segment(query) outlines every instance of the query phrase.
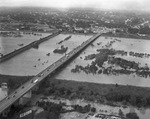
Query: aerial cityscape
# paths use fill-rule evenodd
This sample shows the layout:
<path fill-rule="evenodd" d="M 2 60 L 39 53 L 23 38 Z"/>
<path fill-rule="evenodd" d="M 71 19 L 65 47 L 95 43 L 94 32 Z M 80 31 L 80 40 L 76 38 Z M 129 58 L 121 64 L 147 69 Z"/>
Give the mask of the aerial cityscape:
<path fill-rule="evenodd" d="M 148 4 L 149 0 L 111 0 L 102 1 L 100 0 L 85 0 L 81 1 L 67 0 L 43 0 L 43 2 L 39 0 L 17 0 L 7 1 L 0 0 L 0 119 L 150 119 L 150 38 L 150 10 Z"/>

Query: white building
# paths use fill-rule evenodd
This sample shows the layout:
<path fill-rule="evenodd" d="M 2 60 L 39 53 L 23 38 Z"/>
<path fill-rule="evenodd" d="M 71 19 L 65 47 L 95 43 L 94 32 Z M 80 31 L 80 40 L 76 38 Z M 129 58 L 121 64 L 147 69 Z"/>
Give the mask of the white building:
<path fill-rule="evenodd" d="M 4 98 L 8 96 L 8 90 L 7 83 L 2 83 L 0 89 L 0 101 L 4 99 Z"/>

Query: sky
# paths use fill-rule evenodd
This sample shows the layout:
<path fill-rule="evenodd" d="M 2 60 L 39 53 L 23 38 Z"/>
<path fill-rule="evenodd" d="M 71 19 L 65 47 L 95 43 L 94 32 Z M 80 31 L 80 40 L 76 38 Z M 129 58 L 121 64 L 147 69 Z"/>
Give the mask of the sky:
<path fill-rule="evenodd" d="M 83 7 L 81 8 L 89 7 L 99 9 L 108 9 L 125 10 L 137 10 L 150 11 L 150 6 L 149 8 L 150 2 L 150 0 L 0 0 L 0 7 L 5 6 L 12 6 L 10 7 L 17 6 L 34 6 L 51 7 L 63 8 L 78 7 Z"/>

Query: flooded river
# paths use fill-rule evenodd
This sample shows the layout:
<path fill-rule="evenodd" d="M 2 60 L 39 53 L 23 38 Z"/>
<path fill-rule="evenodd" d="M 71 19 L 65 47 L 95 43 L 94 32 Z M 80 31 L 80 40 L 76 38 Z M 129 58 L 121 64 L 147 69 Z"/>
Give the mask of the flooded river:
<path fill-rule="evenodd" d="M 89 35 L 85 35 L 65 34 L 61 34 L 47 41 L 40 44 L 38 49 L 36 49 L 32 48 L 15 57 L 0 64 L 0 74 L 13 75 L 26 76 L 31 75 L 35 75 L 37 74 L 53 63 L 64 55 L 65 54 L 59 54 L 53 53 L 53 49 L 59 48 L 63 45 L 68 48 L 67 52 L 71 51 L 71 50 L 79 45 L 83 42 L 93 36 Z M 104 46 L 110 41 L 114 40 L 116 38 L 112 38 L 100 37 L 93 43 L 93 46 L 91 45 L 85 50 L 66 67 L 59 73 L 58 74 L 58 75 L 54 77 L 60 79 L 73 80 L 87 82 L 103 83 L 112 84 L 117 84 L 115 83 L 126 85 L 128 84 L 136 86 L 150 87 L 150 80 L 149 76 L 148 78 L 139 77 L 135 75 L 120 75 L 116 76 L 112 75 L 106 75 L 100 74 L 102 75 L 94 74 L 85 74 L 84 72 L 76 73 L 72 73 L 71 70 L 73 67 L 74 69 L 76 64 L 80 65 L 85 66 L 91 63 L 93 61 L 91 60 L 84 60 L 85 56 L 89 55 L 90 54 L 97 53 L 97 49 L 101 48 L 105 48 Z M 143 53 L 150 53 L 150 46 L 149 48 L 150 41 L 146 40 L 118 38 L 118 39 L 122 41 L 116 42 L 109 48 L 112 48 L 120 50 L 131 51 Z M 6 54 L 14 50 L 15 49 L 21 47 L 16 44 L 22 44 L 20 43 L 26 44 L 32 41 L 37 40 L 39 39 L 38 35 L 36 39 L 34 37 L 29 40 L 29 36 L 27 37 L 20 38 L 0 37 L 0 41 L 1 47 L 0 52 Z M 128 112 L 133 110 L 134 111 L 142 118 L 139 119 L 149 119 L 150 115 L 150 110 L 148 109 L 139 110 L 131 107 L 131 108 L 122 109 L 124 113 L 128 113 Z M 140 63 L 144 66 L 146 62 L 149 67 L 150 65 L 150 58 L 141 58 L 126 56 L 127 57 L 121 56 L 125 59 L 130 59 L 131 61 L 135 61 Z M 117 112 L 121 108 L 116 107 L 112 107 L 104 105 L 99 105 L 100 109 L 115 110 L 117 110 L 112 112 Z M 72 35 L 72 37 L 68 40 L 61 43 L 63 44 L 57 44 L 62 40 L 63 40 L 70 35 Z M 97 45 L 97 43 L 100 43 L 101 41 L 101 45 Z M 44 36 L 48 35 L 49 34 L 45 34 Z"/>
<path fill-rule="evenodd" d="M 91 37 L 90 35 L 84 36 L 86 35 L 72 35 L 72 37 L 67 41 L 65 41 L 61 44 L 58 44 L 59 42 L 69 36 L 68 34 L 61 34 L 57 36 L 53 38 L 52 38 L 47 41 L 40 44 L 38 49 L 32 48 L 16 56 L 15 57 L 0 64 L 0 74 L 13 75 L 21 75 L 19 76 L 35 75 L 37 74 L 53 63 L 64 55 L 65 54 L 61 54 L 53 53 L 53 51 L 54 49 L 59 48 L 63 45 L 68 48 L 67 52 L 69 52 L 74 48 L 81 44 L 81 43 L 85 41 Z M 14 44 L 18 44 L 18 38 L 15 43 L 12 44 L 11 48 L 12 49 L 16 48 L 16 45 L 12 45 Z M 4 46 L 7 46 L 8 42 L 3 42 Z M 7 50 L 4 52 L 9 52 L 10 50 L 9 48 L 4 49 Z M 2 41 L 6 39 L 1 40 Z M 8 44 L 11 45 L 11 44 L 12 43 Z M 49 54 L 49 55 L 46 54 L 50 53 Z M 22 43 L 24 43 L 23 41 Z"/>
<path fill-rule="evenodd" d="M 89 35 L 75 35 L 74 33 L 70 39 L 59 44 L 59 42 L 63 40 L 71 34 L 62 34 L 50 39 L 47 41 L 40 44 L 38 49 L 36 49 L 32 48 L 16 56 L 15 57 L 0 64 L 0 74 L 13 75 L 18 75 L 22 76 L 26 75 L 35 75 L 50 65 L 63 56 L 65 55 L 63 54 L 52 53 L 54 49 L 59 48 L 63 45 L 68 48 L 67 53 L 72 50 L 83 42 L 93 36 Z M 81 71 L 80 73 L 72 73 L 71 70 L 73 67 L 74 69 L 76 64 L 80 65 L 85 66 L 91 63 L 94 60 L 84 60 L 85 56 L 89 55 L 90 54 L 97 53 L 97 49 L 104 47 L 108 42 L 113 40 L 116 38 L 111 38 L 99 37 L 95 42 L 86 49 L 76 58 L 66 67 L 61 72 L 57 74 L 56 78 L 61 79 L 92 82 L 98 83 L 102 83 L 115 84 L 115 83 L 127 85 L 128 84 L 136 86 L 139 86 L 150 87 L 150 80 L 149 76 L 148 78 L 139 77 L 133 74 L 133 75 L 106 75 L 100 74 L 102 75 L 94 74 L 87 74 Z M 146 40 L 133 39 L 117 38 L 122 41 L 120 42 L 116 42 L 109 48 L 119 49 L 117 50 L 133 51 L 143 53 L 148 53 L 150 52 L 150 48 L 148 46 L 150 43 L 150 41 Z M 130 59 L 131 61 L 135 61 L 140 63 L 144 66 L 147 63 L 148 66 L 150 66 L 150 58 L 140 58 L 128 56 L 120 56 L 118 57 L 123 57 L 125 59 Z M 11 45 L 11 44 L 14 49 L 15 45 L 13 44 L 18 44 L 18 39 L 20 38 L 14 39 L 10 39 L 15 43 L 9 42 L 4 41 L 8 38 L 10 41 L 9 37 L 5 37 L 5 39 L 1 38 L 1 42 L 3 41 L 4 46 Z M 11 51 L 9 50 L 11 49 L 7 48 L 6 47 L 5 52 Z M 100 43 L 101 41 L 101 45 L 97 45 L 97 43 Z M 23 42 L 21 43 L 26 43 L 27 41 Z"/>
<path fill-rule="evenodd" d="M 39 39 L 47 36 L 51 34 L 52 33 L 37 33 L 36 35 L 31 33 L 32 34 L 23 34 L 22 32 L 20 33 L 21 37 L 4 37 L 0 36 L 0 53 L 5 54 L 7 54 L 15 50 L 16 49 L 18 49 L 24 46 L 25 45 L 26 45 L 34 41 L 39 40 Z"/>
<path fill-rule="evenodd" d="M 138 76 L 133 74 L 131 75 L 116 75 L 92 74 L 87 74 L 81 71 L 80 73 L 72 73 L 71 70 L 73 67 L 74 69 L 76 64 L 83 66 L 86 66 L 92 62 L 94 60 L 84 60 L 85 56 L 89 55 L 90 54 L 96 54 L 97 52 L 96 50 L 101 48 L 105 48 L 104 46 L 110 41 L 114 40 L 116 38 L 111 38 L 99 37 L 93 44 L 93 46 L 90 45 L 87 49 L 80 54 L 75 60 L 61 72 L 55 77 L 59 79 L 64 79 L 89 82 L 103 83 L 110 84 L 114 84 L 116 83 L 125 85 L 129 84 L 130 85 L 137 86 L 150 87 L 150 79 L 148 76 L 147 78 L 141 77 Z M 131 51 L 142 53 L 150 53 L 150 47 L 147 46 L 150 44 L 150 41 L 148 40 L 131 39 L 119 38 L 118 39 L 122 41 L 120 42 L 115 42 L 110 48 L 110 49 L 112 48 L 116 50 L 120 50 Z M 137 62 L 138 63 L 142 66 L 144 66 L 147 64 L 150 68 L 150 58 L 144 58 L 132 57 L 128 55 L 126 56 L 118 56 L 128 60 Z M 97 45 L 97 43 L 100 43 L 101 41 L 101 45 Z"/>

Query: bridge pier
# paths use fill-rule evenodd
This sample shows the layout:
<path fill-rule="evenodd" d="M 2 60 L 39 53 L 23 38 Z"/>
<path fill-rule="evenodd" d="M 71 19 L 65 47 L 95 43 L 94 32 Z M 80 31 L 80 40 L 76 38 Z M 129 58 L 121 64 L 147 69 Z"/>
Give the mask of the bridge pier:
<path fill-rule="evenodd" d="M 32 91 L 31 90 L 24 95 L 24 96 L 19 99 L 19 103 L 20 105 L 24 105 L 28 103 L 26 102 L 29 102 L 32 96 Z"/>
<path fill-rule="evenodd" d="M 32 91 L 37 91 L 39 89 L 39 85 L 37 85 L 33 88 L 31 89 L 33 90 L 31 90 L 24 95 L 24 96 L 19 99 L 18 104 L 23 105 L 27 104 L 30 100 L 32 97 Z"/>
<path fill-rule="evenodd" d="M 25 105 L 26 104 L 31 100 L 32 96 L 32 91 L 35 91 L 39 89 L 39 85 L 36 85 L 33 89 L 27 92 L 26 94 L 13 104 L 14 106 L 21 105 Z M 10 112 L 10 110 L 11 106 L 5 110 L 0 114 L 0 118 L 3 117 L 7 117 L 9 112 Z"/>
<path fill-rule="evenodd" d="M 39 84 L 37 85 L 31 89 L 33 90 L 31 91 L 37 91 L 39 88 Z"/>

